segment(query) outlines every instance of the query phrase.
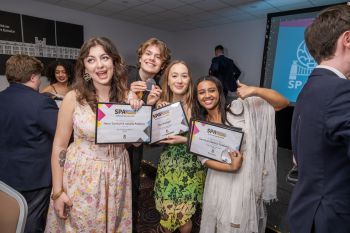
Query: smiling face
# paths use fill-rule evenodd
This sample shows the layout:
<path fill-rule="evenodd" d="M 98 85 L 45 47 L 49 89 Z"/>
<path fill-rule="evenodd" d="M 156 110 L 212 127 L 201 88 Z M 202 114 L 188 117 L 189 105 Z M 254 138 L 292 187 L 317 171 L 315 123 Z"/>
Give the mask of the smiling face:
<path fill-rule="evenodd" d="M 190 81 L 190 77 L 188 69 L 185 65 L 181 63 L 177 63 L 172 66 L 169 71 L 168 80 L 168 85 L 170 89 L 173 93 L 175 95 L 182 95 L 186 94 L 187 91 L 189 86 Z"/>
<path fill-rule="evenodd" d="M 200 105 L 208 111 L 212 110 L 218 107 L 220 96 L 218 89 L 215 83 L 214 82 L 205 80 L 205 81 L 200 82 L 197 86 L 197 98 Z"/>
<path fill-rule="evenodd" d="M 61 83 L 65 83 L 68 82 L 68 76 L 65 69 L 62 65 L 57 65 L 56 69 L 55 70 L 55 77 L 57 81 L 57 82 Z"/>
<path fill-rule="evenodd" d="M 86 72 L 91 76 L 93 81 L 96 86 L 96 84 L 105 85 L 110 85 L 113 75 L 114 67 L 112 58 L 107 54 L 101 45 L 97 45 L 90 48 L 88 56 L 84 59 L 84 63 L 85 71 Z"/>
<path fill-rule="evenodd" d="M 139 60 L 140 64 L 140 69 L 144 70 L 142 71 L 146 73 L 147 73 L 151 75 L 156 75 L 161 69 L 163 62 L 161 58 L 160 50 L 158 46 L 154 45 L 149 45 L 141 56 Z"/>

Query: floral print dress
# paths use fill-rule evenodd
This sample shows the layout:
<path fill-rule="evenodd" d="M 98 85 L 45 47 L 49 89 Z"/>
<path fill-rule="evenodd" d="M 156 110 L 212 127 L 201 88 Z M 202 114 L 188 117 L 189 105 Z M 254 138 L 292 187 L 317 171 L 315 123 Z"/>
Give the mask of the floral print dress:
<path fill-rule="evenodd" d="M 154 188 L 156 208 L 160 212 L 161 216 L 160 224 L 171 231 L 173 231 L 179 227 L 187 223 L 195 212 L 197 204 L 202 203 L 202 199 L 205 179 L 205 172 L 203 167 L 197 157 L 187 152 L 186 144 L 168 145 L 161 154 L 157 171 L 157 175 Z"/>
<path fill-rule="evenodd" d="M 127 152 L 123 144 L 115 145 L 107 144 L 99 145 L 95 144 L 95 121 L 96 117 L 88 104 L 82 105 L 77 103 L 73 115 L 74 142 L 68 147 L 66 161 L 64 166 L 63 179 L 63 188 L 72 201 L 73 205 L 69 212 L 68 219 L 62 220 L 58 218 L 53 208 L 53 203 L 51 200 L 45 232 L 60 233 L 74 233 L 79 232 L 90 233 L 97 232 L 132 233 L 132 222 L 131 183 L 130 166 Z"/>

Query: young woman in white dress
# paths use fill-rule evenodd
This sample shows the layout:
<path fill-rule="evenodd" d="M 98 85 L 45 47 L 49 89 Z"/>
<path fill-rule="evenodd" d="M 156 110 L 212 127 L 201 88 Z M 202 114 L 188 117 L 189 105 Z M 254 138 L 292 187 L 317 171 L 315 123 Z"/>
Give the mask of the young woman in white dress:
<path fill-rule="evenodd" d="M 202 164 L 208 167 L 203 200 L 203 206 L 200 233 L 246 233 L 265 232 L 266 218 L 265 203 L 276 199 L 276 160 L 277 144 L 275 136 L 275 110 L 280 110 L 288 105 L 288 100 L 274 90 L 263 88 L 247 86 L 238 82 L 237 94 L 239 98 L 226 107 L 223 89 L 219 80 L 212 76 L 205 76 L 197 80 L 194 87 L 193 117 L 202 120 L 242 128 L 244 136 L 240 152 L 230 153 L 232 163 L 228 164 L 208 159 L 201 158 Z"/>

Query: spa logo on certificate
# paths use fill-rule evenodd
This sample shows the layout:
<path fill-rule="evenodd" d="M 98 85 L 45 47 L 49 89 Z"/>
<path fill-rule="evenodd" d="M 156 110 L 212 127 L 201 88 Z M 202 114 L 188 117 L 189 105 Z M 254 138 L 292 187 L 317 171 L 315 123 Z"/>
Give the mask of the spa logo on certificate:
<path fill-rule="evenodd" d="M 230 163 L 231 159 L 228 152 L 236 150 L 239 151 L 240 149 L 244 134 L 241 129 L 219 124 L 193 119 L 192 118 L 190 125 L 191 130 L 190 135 L 188 146 L 188 150 L 192 153 L 212 159 L 221 162 Z"/>
<path fill-rule="evenodd" d="M 106 143 L 122 143 L 145 142 L 150 142 L 151 136 L 151 121 L 152 107 L 146 105 L 137 110 L 132 109 L 130 105 L 111 103 L 97 103 L 96 126 L 96 135 L 95 140 L 97 144 Z"/>
<path fill-rule="evenodd" d="M 158 109 L 154 110 L 152 114 L 152 131 L 151 135 L 152 135 L 151 143 L 157 142 L 166 138 L 170 135 L 175 135 L 187 132 L 189 128 L 185 113 L 180 102 L 175 103 L 171 104 Z"/>

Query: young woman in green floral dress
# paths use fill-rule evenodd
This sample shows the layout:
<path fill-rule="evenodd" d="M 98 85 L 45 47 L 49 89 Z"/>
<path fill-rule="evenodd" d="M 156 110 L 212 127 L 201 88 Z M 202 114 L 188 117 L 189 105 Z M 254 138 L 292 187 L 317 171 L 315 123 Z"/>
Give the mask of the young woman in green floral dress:
<path fill-rule="evenodd" d="M 186 145 L 187 137 L 180 135 L 173 135 L 159 143 L 167 144 L 160 156 L 154 190 L 156 207 L 161 216 L 160 224 L 166 232 L 174 232 L 178 227 L 181 233 L 190 233 L 192 229 L 192 223 L 191 218 L 195 212 L 198 204 L 202 202 L 202 198 L 205 178 L 205 172 L 203 167 L 197 157 L 187 152 Z M 181 102 L 187 118 L 189 119 L 191 115 L 192 89 L 192 78 L 188 67 L 184 61 L 173 61 L 167 68 L 164 73 L 161 82 L 162 90 L 154 88 L 150 93 L 148 100 L 148 104 L 155 104 L 157 101 L 157 107 L 164 106 L 179 101 Z"/>

